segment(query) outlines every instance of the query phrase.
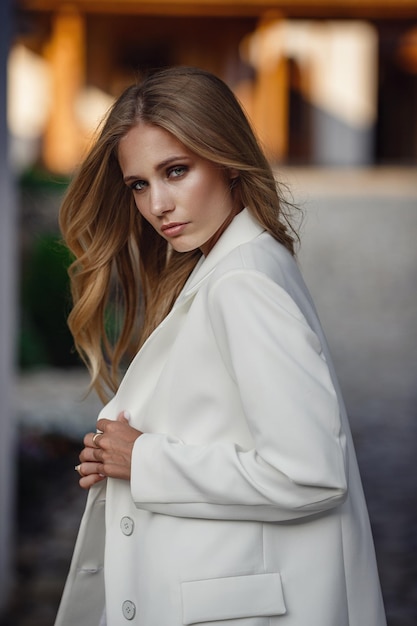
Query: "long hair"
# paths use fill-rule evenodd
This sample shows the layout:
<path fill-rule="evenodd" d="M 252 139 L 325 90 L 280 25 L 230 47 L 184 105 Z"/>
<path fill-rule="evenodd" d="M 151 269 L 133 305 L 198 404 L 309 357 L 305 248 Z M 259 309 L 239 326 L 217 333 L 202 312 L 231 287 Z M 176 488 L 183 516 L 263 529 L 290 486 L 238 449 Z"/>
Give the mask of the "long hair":
<path fill-rule="evenodd" d="M 197 68 L 175 67 L 154 72 L 142 82 L 126 89 L 114 104 L 103 122 L 95 143 L 74 177 L 61 207 L 60 226 L 65 241 L 75 258 L 70 270 L 73 305 L 68 321 L 78 351 L 90 370 L 91 384 L 103 400 L 118 388 L 120 359 L 133 347 L 138 348 L 168 313 L 201 254 L 199 250 L 183 253 L 170 251 L 167 242 L 144 220 L 135 207 L 132 193 L 124 183 L 118 160 L 118 148 L 121 138 L 139 122 L 155 125 L 169 132 L 193 152 L 225 169 L 238 170 L 237 190 L 241 202 L 271 234 L 293 254 L 296 235 L 289 225 L 271 168 L 258 143 L 243 111 L 231 90 L 216 76 Z M 114 303 L 118 318 L 109 325 L 108 314 L 110 302 Z"/>

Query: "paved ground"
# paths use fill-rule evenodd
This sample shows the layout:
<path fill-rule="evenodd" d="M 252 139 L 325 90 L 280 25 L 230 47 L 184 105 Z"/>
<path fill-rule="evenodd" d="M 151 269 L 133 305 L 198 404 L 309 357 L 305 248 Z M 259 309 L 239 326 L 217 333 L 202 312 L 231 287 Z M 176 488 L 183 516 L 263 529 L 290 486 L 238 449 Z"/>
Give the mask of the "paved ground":
<path fill-rule="evenodd" d="M 84 372 L 73 371 L 46 370 L 32 373 L 19 379 L 16 390 L 16 407 L 19 424 L 18 453 L 18 468 L 16 542 L 16 585 L 9 610 L 0 622 L 1 626 L 52 626 L 61 595 L 85 501 L 86 493 L 78 487 L 77 475 L 74 470 L 83 434 L 92 427 L 100 404 L 92 396 L 82 402 L 87 386 L 87 379 Z"/>

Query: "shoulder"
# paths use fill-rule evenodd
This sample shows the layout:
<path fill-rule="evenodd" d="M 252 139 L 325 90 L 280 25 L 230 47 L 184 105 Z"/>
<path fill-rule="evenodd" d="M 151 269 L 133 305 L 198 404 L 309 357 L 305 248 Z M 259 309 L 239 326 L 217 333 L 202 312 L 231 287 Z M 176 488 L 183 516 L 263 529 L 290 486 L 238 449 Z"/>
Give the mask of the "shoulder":
<path fill-rule="evenodd" d="M 233 276 L 244 274 L 251 275 L 255 278 L 262 276 L 281 286 L 284 290 L 291 291 L 291 286 L 295 283 L 304 285 L 302 277 L 296 261 L 288 250 L 268 233 L 264 231 L 254 239 L 235 248 L 220 261 L 212 275 L 210 281 L 212 285 L 220 280 L 227 279 L 233 280 Z"/>
<path fill-rule="evenodd" d="M 265 231 L 250 241 L 236 247 L 219 262 L 209 279 L 207 286 L 208 297 L 211 302 L 222 308 L 232 308 L 246 306 L 249 301 L 252 307 L 255 299 L 259 305 L 263 302 L 274 302 L 274 306 L 281 306 L 293 314 L 307 319 L 309 324 L 315 328 L 318 324 L 317 314 L 309 291 L 304 281 L 296 260 L 287 249 Z"/>

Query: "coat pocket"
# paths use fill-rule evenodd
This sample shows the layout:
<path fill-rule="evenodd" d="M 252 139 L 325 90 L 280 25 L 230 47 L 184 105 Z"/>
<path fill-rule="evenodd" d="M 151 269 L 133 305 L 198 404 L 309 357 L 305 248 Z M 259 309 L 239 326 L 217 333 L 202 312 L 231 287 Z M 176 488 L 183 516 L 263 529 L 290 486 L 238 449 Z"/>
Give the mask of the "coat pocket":
<path fill-rule="evenodd" d="M 182 582 L 182 592 L 183 620 L 184 625 L 189 625 L 213 621 L 253 617 L 264 617 L 282 615 L 286 613 L 282 587 L 281 577 L 279 573 L 266 573 L 262 574 L 210 579 Z"/>

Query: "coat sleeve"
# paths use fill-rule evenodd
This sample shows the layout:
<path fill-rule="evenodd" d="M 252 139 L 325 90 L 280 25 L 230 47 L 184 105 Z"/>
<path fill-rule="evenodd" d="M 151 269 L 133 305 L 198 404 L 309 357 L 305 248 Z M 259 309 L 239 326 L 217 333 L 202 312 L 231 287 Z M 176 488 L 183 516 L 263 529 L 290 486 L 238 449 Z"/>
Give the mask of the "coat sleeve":
<path fill-rule="evenodd" d="M 245 416 L 255 444 L 252 449 L 244 449 L 233 443 L 221 442 L 204 445 L 189 445 L 172 436 L 163 434 L 144 434 L 136 441 L 133 453 L 131 486 L 133 499 L 137 507 L 174 516 L 273 521 L 283 521 L 315 514 L 337 506 L 345 499 L 347 490 L 345 452 L 346 440 L 341 428 L 338 400 L 318 338 L 309 326 L 300 310 L 286 291 L 265 275 L 255 271 L 237 270 L 220 278 L 209 291 L 207 307 L 215 339 L 229 373 L 237 387 Z"/>

